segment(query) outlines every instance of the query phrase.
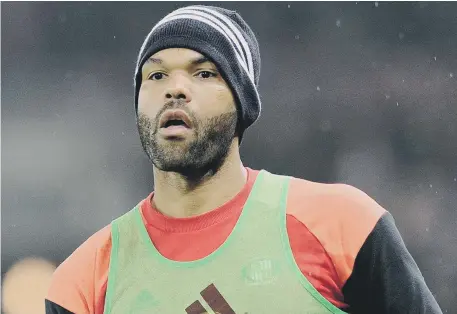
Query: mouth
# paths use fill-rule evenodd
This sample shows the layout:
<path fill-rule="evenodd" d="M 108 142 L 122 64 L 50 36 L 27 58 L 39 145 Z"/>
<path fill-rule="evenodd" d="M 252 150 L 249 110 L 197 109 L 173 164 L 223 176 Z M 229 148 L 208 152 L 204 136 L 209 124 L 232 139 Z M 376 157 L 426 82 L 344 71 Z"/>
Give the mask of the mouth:
<path fill-rule="evenodd" d="M 174 120 L 168 120 L 162 128 L 179 127 L 184 127 L 188 128 L 188 127 L 184 121 L 176 119 L 172 119 Z"/>
<path fill-rule="evenodd" d="M 192 126 L 190 120 L 190 119 L 184 111 L 180 110 L 170 110 L 165 112 L 162 116 L 160 120 L 159 125 L 161 129 L 178 128 L 183 128 L 190 129 Z"/>

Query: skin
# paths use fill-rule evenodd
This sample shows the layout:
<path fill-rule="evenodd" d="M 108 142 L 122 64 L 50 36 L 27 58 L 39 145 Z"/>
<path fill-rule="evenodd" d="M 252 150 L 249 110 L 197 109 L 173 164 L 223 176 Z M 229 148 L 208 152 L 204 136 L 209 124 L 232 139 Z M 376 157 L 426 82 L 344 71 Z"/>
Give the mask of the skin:
<path fill-rule="evenodd" d="M 247 174 L 240 157 L 238 139 L 236 132 L 237 117 L 235 100 L 229 86 L 219 73 L 215 65 L 198 52 L 182 48 L 172 48 L 156 52 L 142 68 L 142 84 L 139 91 L 138 108 L 138 128 L 143 148 L 153 164 L 154 190 L 153 204 L 159 211 L 168 216 L 182 218 L 203 214 L 224 204 L 234 197 L 242 188 L 246 182 Z M 191 121 L 191 128 L 174 136 L 167 136 L 160 130 L 159 122 L 162 115 L 173 108 L 185 111 Z"/>

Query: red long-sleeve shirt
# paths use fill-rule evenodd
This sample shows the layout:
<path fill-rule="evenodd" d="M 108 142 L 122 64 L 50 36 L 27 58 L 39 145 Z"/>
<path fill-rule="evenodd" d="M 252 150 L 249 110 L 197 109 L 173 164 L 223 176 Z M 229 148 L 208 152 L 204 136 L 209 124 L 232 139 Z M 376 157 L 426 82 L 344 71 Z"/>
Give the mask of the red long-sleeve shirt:
<path fill-rule="evenodd" d="M 389 213 L 364 193 L 353 187 L 341 184 L 323 184 L 292 178 L 287 201 L 287 229 L 294 257 L 302 273 L 321 295 L 337 307 L 351 313 L 442 313 L 428 289 L 420 272 L 404 244 Z M 219 247 L 225 240 L 235 225 L 259 172 L 248 168 L 248 180 L 242 190 L 231 200 L 220 207 L 202 215 L 181 219 L 164 216 L 151 205 L 153 193 L 141 202 L 142 217 L 151 239 L 162 255 L 175 261 L 188 261 L 203 258 Z M 86 313 L 103 314 L 111 250 L 111 226 L 109 225 L 93 235 L 59 266 L 54 275 L 46 301 L 46 314 Z"/>

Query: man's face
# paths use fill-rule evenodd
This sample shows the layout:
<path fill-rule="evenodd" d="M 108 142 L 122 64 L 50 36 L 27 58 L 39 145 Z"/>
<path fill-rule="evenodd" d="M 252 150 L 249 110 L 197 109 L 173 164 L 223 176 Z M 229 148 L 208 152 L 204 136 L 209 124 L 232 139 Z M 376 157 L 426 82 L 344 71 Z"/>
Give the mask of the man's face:
<path fill-rule="evenodd" d="M 142 84 L 139 92 L 138 107 L 138 127 L 141 141 L 145 151 L 155 166 L 160 170 L 176 172 L 189 175 L 209 170 L 220 165 L 227 155 L 235 135 L 237 120 L 237 115 L 235 103 L 231 90 L 219 73 L 215 65 L 198 52 L 192 50 L 180 48 L 173 48 L 160 51 L 153 55 L 142 67 Z"/>

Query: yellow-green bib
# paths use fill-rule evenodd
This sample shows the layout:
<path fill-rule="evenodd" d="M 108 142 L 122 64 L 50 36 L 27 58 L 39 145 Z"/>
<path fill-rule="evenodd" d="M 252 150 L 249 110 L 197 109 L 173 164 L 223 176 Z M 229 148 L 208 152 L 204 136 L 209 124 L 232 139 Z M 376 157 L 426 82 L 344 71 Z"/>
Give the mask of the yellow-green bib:
<path fill-rule="evenodd" d="M 216 251 L 204 258 L 189 262 L 179 262 L 170 260 L 161 255 L 151 241 L 141 217 L 138 206 L 112 222 L 112 247 L 104 314 L 199 314 L 203 313 L 236 314 L 313 314 L 344 313 L 322 297 L 302 274 L 295 262 L 290 246 L 286 226 L 286 205 L 290 177 L 275 175 L 263 170 L 260 171 L 238 221 L 229 237 Z"/>

